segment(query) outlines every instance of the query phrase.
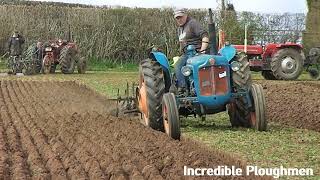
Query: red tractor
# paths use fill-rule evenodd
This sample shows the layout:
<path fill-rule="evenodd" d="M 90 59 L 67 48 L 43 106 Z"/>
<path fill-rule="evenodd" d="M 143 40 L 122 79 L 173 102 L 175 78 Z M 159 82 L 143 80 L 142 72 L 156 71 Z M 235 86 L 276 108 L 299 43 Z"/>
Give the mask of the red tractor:
<path fill-rule="evenodd" d="M 45 74 L 52 73 L 54 73 L 58 64 L 60 64 L 62 73 L 66 74 L 70 74 L 74 72 L 75 68 L 76 65 L 79 73 L 85 73 L 86 67 L 86 61 L 82 58 L 79 57 L 79 50 L 75 43 L 64 41 L 60 39 L 56 42 L 50 42 L 42 44 L 41 42 L 38 42 L 37 45 L 39 56 L 38 56 L 41 63 L 41 72 Z"/>
<path fill-rule="evenodd" d="M 264 78 L 268 80 L 293 80 L 297 79 L 302 72 L 304 68 L 304 63 L 305 57 L 303 51 L 303 47 L 299 44 L 293 43 L 284 43 L 280 44 L 272 43 L 265 45 L 267 46 L 253 45 L 234 45 L 238 52 L 244 52 L 247 54 L 249 61 L 251 71 L 261 71 Z"/>

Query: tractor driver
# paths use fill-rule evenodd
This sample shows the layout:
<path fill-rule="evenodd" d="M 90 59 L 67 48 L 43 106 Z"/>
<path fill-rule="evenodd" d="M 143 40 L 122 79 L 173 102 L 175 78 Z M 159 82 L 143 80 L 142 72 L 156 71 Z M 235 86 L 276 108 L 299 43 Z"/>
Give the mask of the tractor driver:
<path fill-rule="evenodd" d="M 186 87 L 186 81 L 181 71 L 181 68 L 186 65 L 187 57 L 186 53 L 186 49 L 188 45 L 194 45 L 198 53 L 206 53 L 208 47 L 209 39 L 208 32 L 201 26 L 199 22 L 187 15 L 186 10 L 184 9 L 176 9 L 173 14 L 178 26 L 178 31 L 177 29 L 179 39 L 180 49 L 183 53 L 183 54 L 180 58 L 176 63 L 174 67 L 175 67 L 175 72 L 178 82 L 178 91 L 180 92 L 184 92 Z"/>

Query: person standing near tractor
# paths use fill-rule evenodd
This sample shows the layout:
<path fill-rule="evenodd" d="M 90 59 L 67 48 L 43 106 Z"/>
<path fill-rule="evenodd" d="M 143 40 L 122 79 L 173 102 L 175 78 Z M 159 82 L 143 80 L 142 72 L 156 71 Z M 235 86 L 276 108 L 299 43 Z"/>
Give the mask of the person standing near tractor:
<path fill-rule="evenodd" d="M 22 45 L 24 44 L 25 40 L 23 36 L 19 34 L 19 32 L 15 30 L 13 33 L 13 35 L 9 38 L 8 43 L 8 51 L 10 56 L 21 56 L 22 54 Z"/>
<path fill-rule="evenodd" d="M 184 9 L 176 9 L 173 14 L 178 26 L 178 31 L 177 29 L 179 39 L 180 49 L 183 53 L 183 54 L 180 58 L 175 64 L 175 72 L 178 82 L 178 90 L 179 92 L 183 91 L 186 87 L 186 81 L 181 71 L 181 68 L 186 65 L 187 58 L 188 58 L 186 54 L 186 49 L 188 45 L 194 45 L 197 52 L 202 53 L 206 53 L 208 49 L 209 37 L 208 32 L 202 27 L 200 23 L 191 17 L 187 15 L 186 10 Z"/>
<path fill-rule="evenodd" d="M 16 65 L 14 64 L 18 64 L 20 63 L 15 61 L 21 61 L 22 49 L 23 51 L 22 46 L 25 42 L 25 40 L 23 36 L 19 34 L 19 32 L 15 30 L 14 29 L 13 35 L 9 38 L 8 43 L 8 52 L 10 56 L 9 62 L 8 65 L 10 69 L 11 67 L 14 71 L 14 73 L 20 73 L 21 69 L 20 65 L 18 68 L 13 68 L 12 66 Z M 9 73 L 11 73 L 10 71 Z"/>

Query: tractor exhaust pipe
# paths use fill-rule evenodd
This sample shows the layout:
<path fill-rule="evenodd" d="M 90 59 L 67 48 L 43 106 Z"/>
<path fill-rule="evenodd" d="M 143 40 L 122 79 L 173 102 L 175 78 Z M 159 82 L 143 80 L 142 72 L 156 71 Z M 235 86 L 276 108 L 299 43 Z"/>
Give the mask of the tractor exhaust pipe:
<path fill-rule="evenodd" d="M 209 40 L 210 54 L 213 55 L 217 54 L 217 39 L 216 34 L 215 23 L 213 21 L 213 15 L 212 10 L 213 9 L 209 8 L 209 21 L 208 25 L 209 31 Z"/>

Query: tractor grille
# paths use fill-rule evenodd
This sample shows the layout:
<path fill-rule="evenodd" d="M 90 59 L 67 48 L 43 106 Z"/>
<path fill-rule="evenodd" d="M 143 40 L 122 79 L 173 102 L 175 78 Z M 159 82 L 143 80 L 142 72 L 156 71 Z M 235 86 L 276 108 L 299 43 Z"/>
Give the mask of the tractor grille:
<path fill-rule="evenodd" d="M 226 94 L 228 91 L 228 85 L 227 68 L 223 66 L 211 66 L 207 67 L 201 68 L 199 70 L 199 78 L 200 94 L 203 96 L 222 95 Z"/>

